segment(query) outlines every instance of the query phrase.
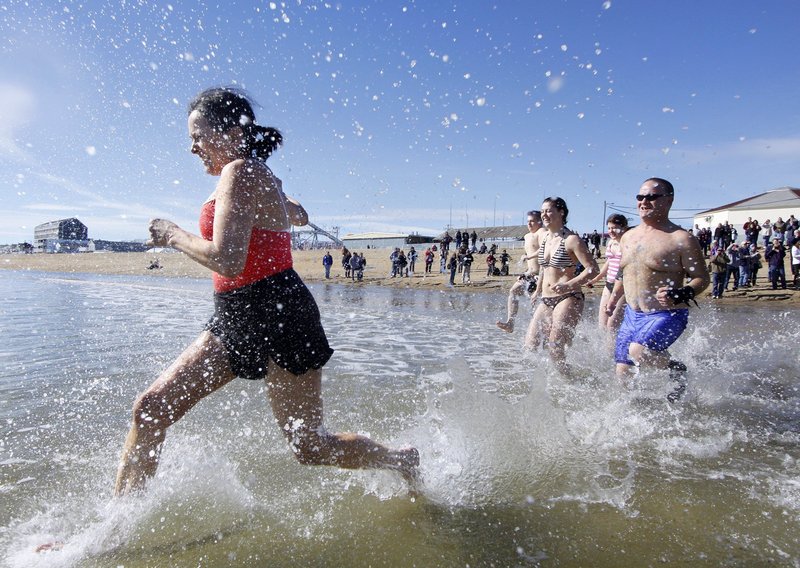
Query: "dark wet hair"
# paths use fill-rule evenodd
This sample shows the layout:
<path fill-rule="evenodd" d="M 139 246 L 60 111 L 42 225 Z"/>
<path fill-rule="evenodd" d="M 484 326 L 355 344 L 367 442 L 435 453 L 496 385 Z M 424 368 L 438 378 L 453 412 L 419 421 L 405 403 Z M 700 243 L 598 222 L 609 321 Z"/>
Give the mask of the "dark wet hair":
<path fill-rule="evenodd" d="M 234 127 L 240 127 L 244 134 L 244 145 L 243 150 L 246 155 L 266 161 L 269 156 L 283 143 L 283 137 L 280 131 L 272 127 L 266 127 L 256 124 L 255 115 L 253 109 L 254 102 L 243 90 L 233 87 L 212 87 L 201 92 L 188 104 L 188 115 L 197 110 L 218 132 L 223 133 Z"/>
<path fill-rule="evenodd" d="M 628 228 L 628 222 L 627 217 L 623 215 L 618 213 L 614 213 L 609 216 L 606 221 L 607 224 L 610 223 L 624 227 Z"/>
<path fill-rule="evenodd" d="M 662 178 L 652 177 L 654 178 L 649 178 L 642 183 L 651 182 L 655 183 L 666 191 L 667 195 L 674 195 L 674 188 L 672 184 L 668 181 Z"/>
<path fill-rule="evenodd" d="M 566 203 L 564 199 L 560 197 L 548 197 L 543 200 L 543 203 L 552 203 L 556 209 L 560 210 L 563 214 L 563 224 L 566 225 L 569 211 Z"/>
<path fill-rule="evenodd" d="M 533 217 L 539 221 L 540 223 L 541 221 L 541 212 L 538 210 L 531 210 L 527 212 L 527 216 Z"/>

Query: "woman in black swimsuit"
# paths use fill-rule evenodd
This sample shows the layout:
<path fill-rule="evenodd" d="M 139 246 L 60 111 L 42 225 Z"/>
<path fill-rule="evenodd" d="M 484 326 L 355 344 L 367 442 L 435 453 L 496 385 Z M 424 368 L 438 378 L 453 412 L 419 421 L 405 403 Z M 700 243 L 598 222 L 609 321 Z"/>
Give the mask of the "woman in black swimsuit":
<path fill-rule="evenodd" d="M 571 343 L 575 329 L 583 311 L 584 297 L 581 287 L 599 272 L 598 265 L 583 240 L 566 227 L 568 209 L 565 201 L 559 197 L 550 197 L 544 200 L 541 211 L 543 225 L 547 232 L 540 238 L 539 258 L 540 274 L 539 279 L 540 301 L 534 313 L 526 340 L 526 346 L 536 348 L 545 340 L 554 365 L 562 374 L 569 375 L 569 367 L 566 362 L 565 349 Z M 576 265 L 579 261 L 586 269 L 576 276 Z"/>

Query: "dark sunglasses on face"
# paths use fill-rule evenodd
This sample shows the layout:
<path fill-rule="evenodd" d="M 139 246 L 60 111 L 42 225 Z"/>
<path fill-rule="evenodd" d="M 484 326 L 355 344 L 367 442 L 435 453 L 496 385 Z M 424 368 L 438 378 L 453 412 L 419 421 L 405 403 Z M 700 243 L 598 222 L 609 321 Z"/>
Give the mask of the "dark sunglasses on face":
<path fill-rule="evenodd" d="M 645 200 L 649 202 L 652 202 L 656 200 L 661 197 L 665 196 L 667 194 L 637 194 L 636 196 L 636 200 L 641 202 L 641 201 Z"/>

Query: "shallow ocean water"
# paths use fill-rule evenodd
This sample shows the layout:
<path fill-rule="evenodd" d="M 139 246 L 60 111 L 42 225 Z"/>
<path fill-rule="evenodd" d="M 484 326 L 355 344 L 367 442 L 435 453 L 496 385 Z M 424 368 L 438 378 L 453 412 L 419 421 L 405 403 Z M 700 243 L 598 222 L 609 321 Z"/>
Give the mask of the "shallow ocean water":
<path fill-rule="evenodd" d="M 302 467 L 293 460 L 272 418 L 261 382 L 236 381 L 204 401 L 169 432 L 158 474 L 142 497 L 110 500 L 114 475 L 133 400 L 201 329 L 212 310 L 209 281 L 201 280 L 0 272 L 2 346 L 0 352 L 0 560 L 1 566 L 644 566 L 666 563 L 715 566 L 800 565 L 800 407 L 797 311 L 765 306 L 723 308 L 706 303 L 691 312 L 690 327 L 671 352 L 689 367 L 690 388 L 682 403 L 667 404 L 668 378 L 658 373 L 640 375 L 633 390 L 617 386 L 603 335 L 595 327 L 595 305 L 589 302 L 569 356 L 581 378 L 569 382 L 554 374 L 545 356 L 522 351 L 525 316 L 512 336 L 493 328 L 505 310 L 505 296 L 316 283 L 313 287 L 335 355 L 324 371 L 324 393 L 328 428 L 361 432 L 390 445 L 415 444 L 422 456 L 423 494 L 413 497 L 395 473 Z M 61 551 L 34 554 L 35 545 L 55 540 L 65 542 Z"/>

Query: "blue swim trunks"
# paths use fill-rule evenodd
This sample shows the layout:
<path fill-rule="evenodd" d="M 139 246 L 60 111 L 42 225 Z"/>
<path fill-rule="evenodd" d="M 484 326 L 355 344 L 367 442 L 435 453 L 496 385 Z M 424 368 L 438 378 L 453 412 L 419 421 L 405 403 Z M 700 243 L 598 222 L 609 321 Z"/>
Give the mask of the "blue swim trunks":
<path fill-rule="evenodd" d="M 615 354 L 616 363 L 631 365 L 635 364 L 629 358 L 629 347 L 631 343 L 638 343 L 653 351 L 664 351 L 681 335 L 687 326 L 688 320 L 688 309 L 679 309 L 648 312 L 639 312 L 634 310 L 628 305 L 625 309 L 624 318 L 617 335 Z"/>

